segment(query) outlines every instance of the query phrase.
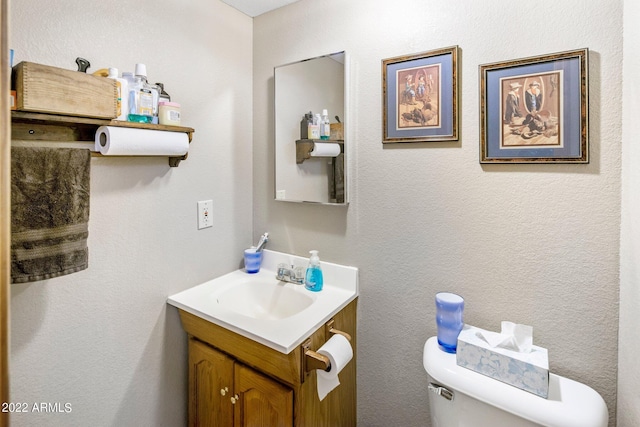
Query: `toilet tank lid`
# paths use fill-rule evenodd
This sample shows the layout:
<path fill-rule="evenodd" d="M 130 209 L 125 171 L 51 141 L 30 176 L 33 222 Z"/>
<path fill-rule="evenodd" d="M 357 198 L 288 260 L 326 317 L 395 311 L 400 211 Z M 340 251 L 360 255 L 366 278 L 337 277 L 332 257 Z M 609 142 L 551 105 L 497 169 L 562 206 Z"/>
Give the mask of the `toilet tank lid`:
<path fill-rule="evenodd" d="M 430 337 L 425 344 L 423 355 L 424 368 L 433 380 L 455 392 L 461 393 L 530 421 L 547 426 L 562 427 L 606 427 L 608 423 L 608 410 L 605 402 L 596 391 L 584 384 L 550 373 L 549 384 L 549 397 L 545 399 L 528 392 L 457 365 L 455 355 L 443 351 L 439 348 L 436 337 Z"/>

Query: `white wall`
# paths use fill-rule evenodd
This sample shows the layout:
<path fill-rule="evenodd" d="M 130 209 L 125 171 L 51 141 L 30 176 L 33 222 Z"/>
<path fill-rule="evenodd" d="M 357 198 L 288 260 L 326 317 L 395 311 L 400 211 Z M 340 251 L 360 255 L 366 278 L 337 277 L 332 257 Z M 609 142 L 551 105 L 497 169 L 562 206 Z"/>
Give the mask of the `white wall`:
<path fill-rule="evenodd" d="M 71 403 L 71 414 L 13 414 L 11 420 L 12 426 L 101 426 L 177 426 L 187 424 L 187 377 L 186 338 L 175 308 L 165 305 L 167 296 L 239 267 L 242 249 L 256 238 L 252 234 L 252 19 L 218 1 L 143 0 L 136 2 L 69 0 L 58 2 L 22 0 L 11 2 L 11 47 L 16 50 L 16 58 L 75 70 L 75 57 L 89 58 L 92 71 L 109 66 L 132 72 L 136 62 L 146 63 L 151 82 L 163 82 L 172 99 L 182 104 L 182 123 L 196 129 L 188 158 L 177 168 L 169 168 L 167 158 L 93 158 L 91 164 L 91 212 L 89 228 L 89 269 L 72 275 L 31 284 L 12 286 L 11 312 L 12 318 L 11 399 L 16 402 Z M 213 228 L 197 231 L 196 201 L 213 199 Z"/>
<path fill-rule="evenodd" d="M 422 426 L 428 423 L 426 374 L 421 363 L 424 341 L 435 333 L 433 296 L 442 289 L 459 293 L 466 298 L 465 322 L 488 329 L 497 329 L 502 319 L 533 325 L 535 343 L 549 349 L 551 371 L 591 385 L 606 399 L 615 426 L 619 274 L 622 59 L 622 2 L 609 0 L 515 3 L 504 0 L 470 1 L 406 0 L 391 2 L 383 0 L 322 1 L 304 0 L 254 19 L 254 229 L 271 232 L 270 248 L 305 256 L 310 249 L 319 249 L 322 259 L 360 267 L 358 399 L 359 421 L 364 426 Z M 582 48 L 590 48 L 590 124 L 591 162 L 587 165 L 479 165 L 478 160 L 479 120 L 478 68 L 480 64 Z M 353 144 L 351 202 L 348 209 L 273 202 L 273 66 L 345 49 L 352 58 L 351 120 L 347 143 Z M 458 143 L 382 145 L 381 59 L 450 46 L 461 46 L 461 137 Z"/>
<path fill-rule="evenodd" d="M 640 59 L 637 54 L 640 47 L 640 30 L 636 24 L 640 15 L 640 5 L 634 1 L 624 1 L 624 45 L 623 89 L 622 187 L 622 214 L 620 254 L 621 258 L 620 281 L 620 310 L 618 396 L 618 426 L 629 427 L 640 425 L 640 395 L 637 388 L 640 383 L 640 366 L 637 362 L 637 356 L 640 349 L 640 342 L 638 338 L 638 313 L 640 309 L 640 151 L 638 145 L 638 134 L 636 130 L 637 116 L 640 111 L 640 88 L 637 77 L 640 73 Z"/>

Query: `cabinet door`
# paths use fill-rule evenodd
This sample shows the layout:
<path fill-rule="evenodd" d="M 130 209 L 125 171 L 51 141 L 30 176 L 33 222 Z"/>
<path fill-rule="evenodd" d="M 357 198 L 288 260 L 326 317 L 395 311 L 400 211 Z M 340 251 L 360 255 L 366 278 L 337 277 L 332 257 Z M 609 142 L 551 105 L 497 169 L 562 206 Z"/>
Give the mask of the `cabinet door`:
<path fill-rule="evenodd" d="M 235 369 L 235 392 L 239 399 L 235 402 L 234 417 L 234 427 L 293 427 L 293 391 L 280 383 L 243 365 L 237 363 Z"/>
<path fill-rule="evenodd" d="M 191 338 L 189 344 L 189 425 L 193 427 L 231 427 L 233 423 L 233 406 L 230 401 L 233 389 L 233 379 L 234 361 L 224 354 L 201 342 Z"/>

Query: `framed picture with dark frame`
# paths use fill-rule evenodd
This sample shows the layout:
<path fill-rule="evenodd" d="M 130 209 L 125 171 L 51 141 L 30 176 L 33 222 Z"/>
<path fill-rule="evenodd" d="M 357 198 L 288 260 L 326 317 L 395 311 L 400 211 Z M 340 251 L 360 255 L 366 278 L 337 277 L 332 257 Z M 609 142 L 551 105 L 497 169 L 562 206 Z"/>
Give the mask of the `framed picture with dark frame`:
<path fill-rule="evenodd" d="M 416 54 L 385 59 L 382 62 L 383 120 L 383 143 L 425 142 L 436 141 L 458 141 L 458 45 Z"/>
<path fill-rule="evenodd" d="M 480 65 L 480 111 L 481 119 L 480 142 L 480 163 L 589 163 L 588 128 L 588 48 L 576 50 L 490 64 Z"/>

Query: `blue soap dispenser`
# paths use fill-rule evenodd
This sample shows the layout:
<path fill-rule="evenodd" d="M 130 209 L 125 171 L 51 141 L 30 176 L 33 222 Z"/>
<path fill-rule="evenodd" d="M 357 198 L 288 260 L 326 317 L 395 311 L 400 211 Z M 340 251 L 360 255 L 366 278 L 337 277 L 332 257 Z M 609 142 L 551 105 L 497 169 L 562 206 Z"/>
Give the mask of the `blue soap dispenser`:
<path fill-rule="evenodd" d="M 306 271 L 305 282 L 305 289 L 315 292 L 321 291 L 323 287 L 323 274 L 320 266 L 320 262 L 317 250 L 311 250 L 310 252 L 311 256 L 309 260 L 309 264 Z"/>

